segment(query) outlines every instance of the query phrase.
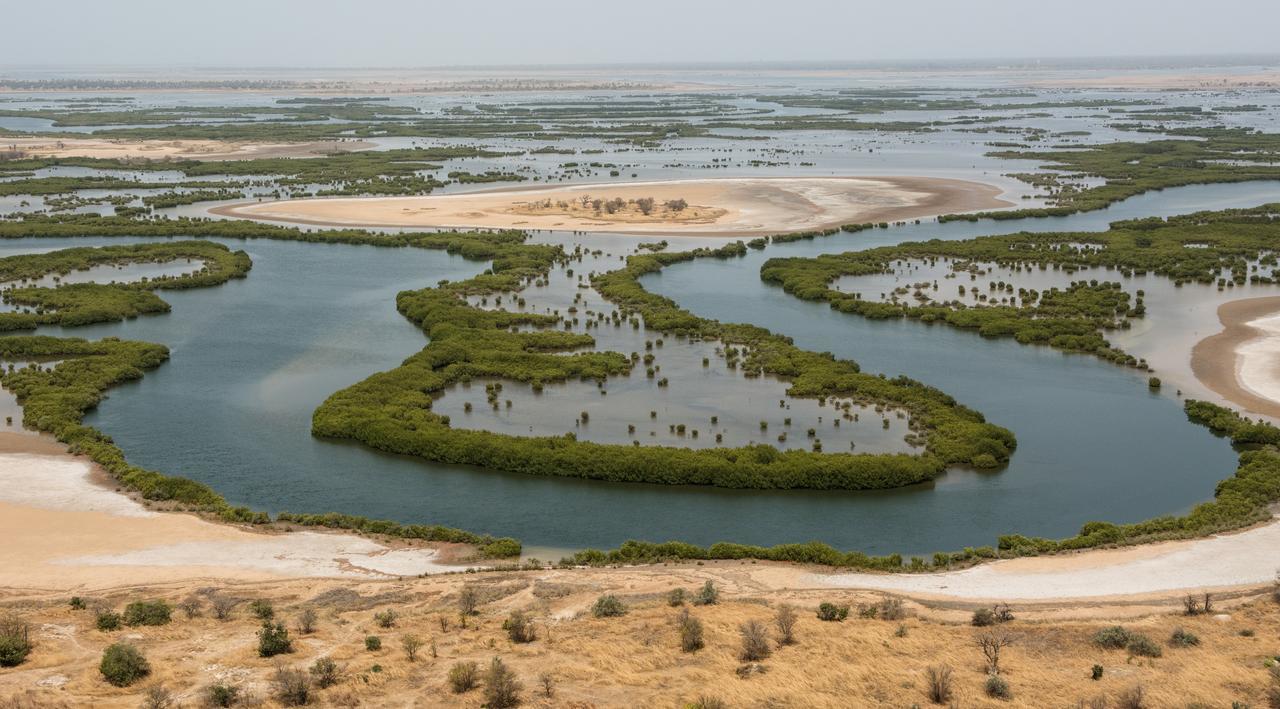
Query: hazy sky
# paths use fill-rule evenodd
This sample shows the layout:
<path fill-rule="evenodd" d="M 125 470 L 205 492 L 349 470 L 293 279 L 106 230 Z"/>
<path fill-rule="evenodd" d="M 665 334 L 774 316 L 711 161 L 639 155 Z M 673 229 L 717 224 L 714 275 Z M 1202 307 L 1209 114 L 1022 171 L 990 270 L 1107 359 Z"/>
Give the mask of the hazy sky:
<path fill-rule="evenodd" d="M 646 0 L 635 3 L 612 0 L 228 0 L 8 0 L 0 18 L 6 29 L 0 47 L 0 65 L 46 65 L 50 64 L 341 67 L 668 62 L 821 61 L 1280 52 L 1280 1 L 1274 0 L 884 0 Z"/>

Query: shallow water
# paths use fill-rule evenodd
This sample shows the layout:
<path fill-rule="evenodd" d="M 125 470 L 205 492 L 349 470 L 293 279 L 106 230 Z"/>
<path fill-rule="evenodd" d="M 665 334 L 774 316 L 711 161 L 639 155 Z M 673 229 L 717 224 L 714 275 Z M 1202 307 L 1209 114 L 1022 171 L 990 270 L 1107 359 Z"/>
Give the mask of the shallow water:
<path fill-rule="evenodd" d="M 1181 511 L 1211 496 L 1214 483 L 1234 470 L 1235 455 L 1226 442 L 1187 422 L 1172 394 L 1151 394 L 1137 373 L 1083 357 L 911 322 L 871 322 L 792 298 L 759 281 L 758 267 L 766 257 L 842 250 L 898 240 L 1034 228 L 1097 228 L 1110 218 L 1275 201 L 1280 184 L 1175 189 L 1131 201 L 1108 213 L 1030 222 L 924 224 L 780 245 L 732 261 L 707 260 L 674 266 L 644 282 L 703 316 L 756 323 L 796 338 L 797 345 L 859 360 L 866 371 L 907 374 L 940 387 L 1017 433 L 1020 446 L 1008 469 L 992 473 L 951 471 L 933 484 L 876 493 L 734 491 L 548 479 L 430 463 L 309 437 L 310 413 L 327 395 L 374 372 L 390 368 L 423 345 L 423 336 L 393 310 L 396 291 L 478 273 L 483 264 L 419 250 L 228 240 L 227 245 L 248 250 L 256 263 L 250 277 L 215 288 L 163 293 L 173 313 L 102 326 L 46 332 L 92 338 L 109 335 L 161 342 L 172 347 L 173 359 L 140 381 L 115 389 L 88 421 L 112 435 L 135 463 L 206 481 L 234 502 L 269 510 L 338 511 L 517 536 L 533 547 L 613 546 L 628 538 L 774 543 L 815 539 L 853 550 L 917 553 L 991 543 L 1003 532 L 1065 536 L 1089 519 L 1128 521 Z M 542 233 L 542 240 L 584 241 L 617 255 L 650 238 Z M 0 253 L 131 240 L 70 239 L 0 244 Z"/>

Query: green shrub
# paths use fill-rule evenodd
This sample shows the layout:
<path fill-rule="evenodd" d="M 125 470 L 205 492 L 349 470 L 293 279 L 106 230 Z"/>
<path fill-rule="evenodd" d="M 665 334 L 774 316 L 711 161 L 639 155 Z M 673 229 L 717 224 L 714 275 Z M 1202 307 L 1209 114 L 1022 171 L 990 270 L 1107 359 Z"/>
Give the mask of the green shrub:
<path fill-rule="evenodd" d="M 1194 634 L 1180 627 L 1173 631 L 1170 640 L 1170 644 L 1176 647 L 1186 647 L 1195 646 L 1200 644 L 1200 639 Z"/>
<path fill-rule="evenodd" d="M 96 615 L 95 624 L 97 629 L 105 632 L 118 630 L 122 627 L 123 623 L 121 615 L 111 610 L 101 610 Z"/>
<path fill-rule="evenodd" d="M 478 683 L 479 672 L 478 665 L 474 662 L 458 662 L 451 667 L 448 673 L 448 682 L 452 692 L 456 694 L 461 694 L 475 688 Z"/>
<path fill-rule="evenodd" d="M 162 600 L 153 601 L 136 601 L 127 605 L 122 618 L 127 626 L 158 626 L 168 624 L 171 620 L 172 608 L 168 603 Z"/>
<path fill-rule="evenodd" d="M 1125 647 L 1129 643 L 1133 636 L 1130 632 L 1120 626 L 1112 626 L 1098 631 L 1093 637 L 1093 643 L 1101 647 L 1111 649 L 1119 649 Z"/>
<path fill-rule="evenodd" d="M 81 597 L 77 596 L 73 596 L 69 602 L 71 609 L 76 610 L 83 610 L 87 607 L 85 601 Z"/>
<path fill-rule="evenodd" d="M 510 640 L 517 643 L 527 643 L 536 640 L 536 630 L 531 619 L 522 611 L 517 610 L 512 612 L 503 624 L 503 628 L 507 633 Z"/>
<path fill-rule="evenodd" d="M 828 602 L 824 602 L 819 605 L 817 612 L 817 616 L 819 620 L 833 622 L 840 622 L 847 618 L 849 611 L 849 605 L 839 605 Z"/>
<path fill-rule="evenodd" d="M 519 705 L 521 684 L 510 669 L 499 658 L 495 657 L 484 677 L 484 693 L 487 707 L 491 709 L 508 709 Z"/>
<path fill-rule="evenodd" d="M 274 619 L 274 609 L 273 605 L 269 600 L 263 599 L 255 599 L 250 604 L 250 610 L 257 619 L 267 621 Z"/>
<path fill-rule="evenodd" d="M 262 627 L 258 633 L 259 640 L 258 651 L 260 657 L 271 657 L 281 654 L 293 652 L 292 643 L 287 629 L 282 622 L 273 624 L 269 621 L 264 621 Z"/>
<path fill-rule="evenodd" d="M 681 642 L 681 648 L 683 652 L 694 652 L 704 647 L 703 630 L 702 623 L 690 614 L 687 608 L 682 608 L 677 618 L 677 625 L 679 630 Z"/>
<path fill-rule="evenodd" d="M 984 689 L 987 695 L 994 698 L 1005 699 L 1009 699 L 1013 697 L 1007 681 L 998 675 L 990 675 L 986 680 Z"/>
<path fill-rule="evenodd" d="M 1131 655 L 1153 658 L 1157 658 L 1162 656 L 1162 648 L 1148 636 L 1136 633 L 1132 633 L 1126 648 Z"/>
<path fill-rule="evenodd" d="M 309 672 L 316 686 L 322 689 L 329 687 L 335 684 L 339 681 L 340 670 L 336 662 L 328 656 L 324 656 L 317 659 L 309 668 Z"/>
<path fill-rule="evenodd" d="M 396 611 L 390 609 L 375 613 L 374 618 L 375 622 L 380 628 L 387 629 L 394 627 L 397 617 Z"/>
<path fill-rule="evenodd" d="M 211 707 L 220 707 L 224 708 L 234 706 L 239 699 L 239 688 L 233 685 L 218 683 L 205 688 L 205 700 L 207 705 Z"/>
<path fill-rule="evenodd" d="M 625 606 L 615 595 L 607 594 L 599 597 L 593 606 L 592 611 L 593 616 L 597 618 L 608 617 L 617 617 L 625 615 L 627 611 Z"/>
<path fill-rule="evenodd" d="M 1099 664 L 1094 664 L 1091 669 L 1091 680 L 1098 681 L 1102 679 L 1104 675 L 1104 667 Z"/>
<path fill-rule="evenodd" d="M 151 673 L 150 665 L 140 651 L 130 644 L 124 643 L 116 643 L 107 647 L 103 654 L 99 669 L 104 678 L 111 684 L 118 687 L 127 687 Z"/>
<path fill-rule="evenodd" d="M 21 664 L 29 654 L 33 646 L 30 640 L 30 625 L 16 616 L 10 615 L 0 621 L 0 667 L 12 667 Z"/>
<path fill-rule="evenodd" d="M 693 600 L 693 605 L 713 605 L 718 603 L 719 596 L 719 592 L 712 581 L 708 579 Z"/>
<path fill-rule="evenodd" d="M 371 635 L 365 637 L 364 644 L 367 651 L 377 651 L 381 649 L 382 645 L 380 637 Z"/>

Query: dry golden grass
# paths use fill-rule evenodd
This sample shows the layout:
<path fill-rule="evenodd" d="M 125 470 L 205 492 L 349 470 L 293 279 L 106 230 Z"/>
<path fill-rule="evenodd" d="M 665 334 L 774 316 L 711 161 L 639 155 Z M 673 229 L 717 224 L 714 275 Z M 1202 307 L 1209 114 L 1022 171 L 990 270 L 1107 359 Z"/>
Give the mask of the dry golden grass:
<path fill-rule="evenodd" d="M 953 668 L 954 705 L 966 707 L 1084 706 L 1101 696 L 1114 708 L 1119 693 L 1141 685 L 1149 707 L 1233 706 L 1267 707 L 1268 660 L 1280 652 L 1280 606 L 1269 598 L 1219 605 L 1225 616 L 1183 616 L 1172 603 L 1162 612 L 1124 620 L 1028 620 L 1052 615 L 1050 609 L 1013 609 L 1018 619 L 995 628 L 974 628 L 965 621 L 972 610 L 911 605 L 905 621 L 861 619 L 856 608 L 880 597 L 846 592 L 759 592 L 735 566 L 713 566 L 607 570 L 567 570 L 469 574 L 389 582 L 295 581 L 240 585 L 223 592 L 243 598 L 269 598 L 293 636 L 295 652 L 267 660 L 257 656 L 257 622 L 244 602 L 225 623 L 212 618 L 206 600 L 201 617 L 189 619 L 177 609 L 171 625 L 100 632 L 93 628 L 95 603 L 120 609 L 130 600 L 164 598 L 175 604 L 199 589 L 179 587 L 123 589 L 90 601 L 88 610 L 71 610 L 64 595 L 14 598 L 7 605 L 32 624 L 36 649 L 22 666 L 0 670 L 0 708 L 59 706 L 138 707 L 152 685 L 169 688 L 181 706 L 202 707 L 205 687 L 217 682 L 233 684 L 264 706 L 277 706 L 269 682 L 279 664 L 307 669 L 318 657 L 332 657 L 343 670 L 337 685 L 314 691 L 313 706 L 482 706 L 483 687 L 458 696 L 450 692 L 446 674 L 456 661 L 474 661 L 483 669 L 498 656 L 519 675 L 525 706 L 588 707 L 625 706 L 685 707 L 701 696 L 718 698 L 730 707 L 794 707 L 929 706 L 923 673 L 932 665 Z M 774 648 L 761 673 L 739 678 L 740 624 L 755 618 L 776 635 L 772 616 L 784 601 L 800 608 L 795 645 Z M 692 591 L 709 577 L 725 590 L 720 605 L 690 608 L 705 626 L 705 650 L 684 654 L 663 591 L 677 585 Z M 104 647 L 121 639 L 135 643 L 151 661 L 153 675 L 130 689 L 112 688 L 96 669 Z M 1118 623 L 1149 635 L 1164 647 L 1161 659 L 1132 658 L 1123 650 L 1101 650 L 1090 642 L 1097 629 Z M 1010 633 L 1016 642 L 1001 655 L 1001 673 L 1013 692 L 1011 701 L 985 696 L 986 666 L 975 640 L 985 632 Z M 517 608 L 536 617 L 537 641 L 512 644 L 501 624 Z M 629 607 L 625 617 L 592 618 L 589 607 L 603 591 L 618 595 Z M 855 606 L 845 622 L 820 622 L 813 613 L 822 598 Z M 475 589 L 483 605 L 461 625 L 456 603 L 464 584 Z M 1167 640 L 1178 626 L 1199 635 L 1200 646 L 1175 649 Z M 408 633 L 424 640 L 416 662 L 408 661 L 400 641 Z M 318 614 L 315 633 L 300 635 L 296 619 L 308 607 Z M 374 613 L 393 608 L 398 616 L 393 628 L 379 628 Z M 383 649 L 366 651 L 365 636 L 379 635 Z M 554 695 L 544 697 L 541 676 L 551 675 Z M 1094 663 L 1106 668 L 1101 681 L 1089 679 Z"/>

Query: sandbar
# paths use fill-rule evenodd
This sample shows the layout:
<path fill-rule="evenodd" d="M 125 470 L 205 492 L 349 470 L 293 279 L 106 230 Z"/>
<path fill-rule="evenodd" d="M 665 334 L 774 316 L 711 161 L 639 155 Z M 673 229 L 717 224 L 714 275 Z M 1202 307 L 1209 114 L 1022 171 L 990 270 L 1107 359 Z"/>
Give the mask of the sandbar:
<path fill-rule="evenodd" d="M 1192 350 L 1191 367 L 1196 378 L 1209 389 L 1231 402 L 1255 413 L 1280 418 L 1280 295 L 1231 301 L 1219 306 L 1217 313 L 1224 330 L 1200 341 Z"/>
<path fill-rule="evenodd" d="M 502 189 L 443 195 L 304 199 L 228 205 L 212 208 L 211 213 L 226 216 L 329 226 L 522 229 L 703 236 L 759 235 L 823 229 L 854 223 L 899 221 L 953 213 L 1004 208 L 1012 205 L 1000 198 L 1001 189 L 981 182 L 932 177 L 773 177 L 679 180 Z M 584 197 L 595 200 L 652 198 L 660 205 L 653 214 L 641 219 L 628 209 L 628 216 L 586 212 L 575 209 L 531 210 L 530 205 L 540 202 L 579 204 Z M 675 211 L 660 206 L 675 200 L 685 200 L 690 209 Z"/>

